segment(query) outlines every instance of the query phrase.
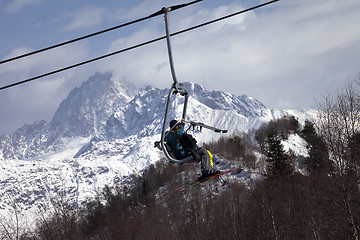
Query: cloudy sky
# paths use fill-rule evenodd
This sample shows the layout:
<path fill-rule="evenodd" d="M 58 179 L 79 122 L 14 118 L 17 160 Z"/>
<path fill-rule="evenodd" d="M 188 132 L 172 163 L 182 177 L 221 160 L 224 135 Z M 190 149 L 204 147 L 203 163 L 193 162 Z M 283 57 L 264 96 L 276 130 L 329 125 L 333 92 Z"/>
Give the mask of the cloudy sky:
<path fill-rule="evenodd" d="M 329 92 L 333 91 L 359 76 L 360 70 L 360 0 L 281 0 L 268 6 L 195 30 L 173 37 L 172 42 L 174 59 L 177 76 L 180 82 L 191 81 L 202 85 L 209 90 L 219 90 L 238 95 L 246 94 L 259 100 L 269 108 L 304 108 L 313 107 Z M 65 0 L 61 1 L 39 0 L 0 0 L 0 59 L 2 60 L 59 43 L 108 28 L 149 15 L 165 6 L 170 6 L 187 2 L 183 0 L 137 0 L 129 1 Z M 19 86 L 0 91 L 0 134 L 11 133 L 23 124 L 30 124 L 37 120 L 50 120 L 60 103 L 71 90 L 96 72 L 114 71 L 120 79 L 133 83 L 138 86 L 151 85 L 162 88 L 169 87 L 172 82 L 168 62 L 166 44 L 164 40 L 137 49 Z M 0 65 L 0 87 L 74 64 L 156 38 L 164 35 L 164 21 L 162 15 L 149 20 L 33 56 Z M 204 0 L 196 4 L 170 13 L 170 30 L 174 32 L 263 3 L 259 0 Z"/>

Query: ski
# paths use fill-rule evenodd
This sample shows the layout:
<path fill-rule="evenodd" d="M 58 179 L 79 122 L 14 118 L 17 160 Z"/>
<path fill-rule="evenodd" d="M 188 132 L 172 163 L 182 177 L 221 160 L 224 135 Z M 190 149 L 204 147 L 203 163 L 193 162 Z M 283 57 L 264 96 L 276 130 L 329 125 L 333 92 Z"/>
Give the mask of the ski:
<path fill-rule="evenodd" d="M 173 191 L 178 191 L 182 192 L 192 187 L 197 186 L 201 184 L 209 181 L 215 179 L 219 179 L 223 186 L 224 184 L 225 186 L 226 182 L 222 177 L 222 176 L 238 170 L 239 170 L 239 172 L 243 171 L 241 167 L 237 167 L 226 171 L 223 171 L 219 173 L 208 177 L 200 180 L 197 180 L 191 183 L 181 187 L 173 189 Z"/>

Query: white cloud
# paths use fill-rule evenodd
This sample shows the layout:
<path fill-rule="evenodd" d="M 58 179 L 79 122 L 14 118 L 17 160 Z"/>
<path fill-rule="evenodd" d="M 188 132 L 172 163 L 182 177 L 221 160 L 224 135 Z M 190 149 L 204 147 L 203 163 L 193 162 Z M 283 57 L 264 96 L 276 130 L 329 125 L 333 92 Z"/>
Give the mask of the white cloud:
<path fill-rule="evenodd" d="M 66 30 L 69 31 L 75 30 L 77 29 L 84 28 L 97 25 L 102 22 L 104 18 L 106 15 L 106 11 L 104 8 L 100 7 L 93 7 L 89 6 L 80 10 L 69 15 L 68 14 L 68 18 L 71 18 L 71 23 L 66 26 Z"/>
<path fill-rule="evenodd" d="M 42 0 L 12 0 L 9 4 L 5 6 L 5 11 L 11 14 L 16 13 L 20 11 L 25 7 L 29 5 L 38 4 L 42 2 Z"/>
<path fill-rule="evenodd" d="M 1 130 L 0 135 L 4 133 L 10 133 L 23 124 L 26 123 L 30 124 L 37 120 L 44 120 L 49 121 L 61 102 L 75 86 L 79 86 L 89 75 L 85 74 L 92 66 L 84 67 L 80 70 L 69 70 L 61 73 L 42 78 L 14 87 L 3 90 L 0 95 L 0 102 L 5 103 L 0 105 L 0 111 L 2 114 L 0 121 Z M 59 49 L 55 49 L 45 54 L 41 54 L 2 65 L 0 69 L 1 82 L 1 86 L 23 80 L 64 67 L 80 62 L 87 58 L 89 53 L 88 45 L 85 43 L 80 44 L 78 43 Z M 16 55 L 30 51 L 33 49 L 15 49 L 11 55 Z"/>
<path fill-rule="evenodd" d="M 316 1 L 305 0 L 301 1 L 281 1 L 259 11 L 250 12 L 218 23 L 177 36 L 172 38 L 172 43 L 175 66 L 179 81 L 192 81 L 202 84 L 207 88 L 232 92 L 236 94 L 247 94 L 261 100 L 267 106 L 280 108 L 295 107 L 306 107 L 314 104 L 314 98 L 320 96 L 327 90 L 323 87 L 333 88 L 338 86 L 350 76 L 354 75 L 359 69 L 354 69 L 354 62 L 359 62 L 359 50 L 360 34 L 354 22 L 360 22 L 359 8 L 360 4 L 357 0 L 346 0 L 342 2 L 335 0 L 322 0 Z M 161 86 L 170 86 L 171 80 L 165 41 L 163 41 L 123 55 L 119 55 L 105 64 L 109 69 L 112 65 L 116 69 L 128 80 Z M 244 9 L 238 5 L 216 7 L 210 10 L 196 8 L 192 13 L 187 12 L 186 19 L 180 14 L 172 14 L 169 19 L 172 32 L 200 23 L 199 18 L 203 22 L 221 16 Z M 145 31 L 138 32 L 137 39 L 149 40 L 157 34 L 162 35 L 163 23 L 162 19 L 157 22 L 157 29 L 152 25 Z M 135 43 L 135 34 L 127 38 L 122 38 L 121 42 Z M 350 57 L 356 59 L 343 59 L 345 52 L 349 52 L 356 51 Z"/>
<path fill-rule="evenodd" d="M 0 74 L 8 75 L 13 74 L 16 79 L 33 77 L 36 74 L 40 74 L 54 70 L 60 68 L 60 66 L 64 67 L 68 65 L 76 63 L 82 60 L 88 56 L 89 52 L 88 48 L 87 43 L 79 43 L 70 45 L 60 48 L 54 49 L 44 54 L 43 53 L 20 59 L 16 61 L 7 63 L 0 68 Z M 5 59 L 15 56 L 17 56 L 31 52 L 34 49 L 28 48 L 15 48 Z"/>

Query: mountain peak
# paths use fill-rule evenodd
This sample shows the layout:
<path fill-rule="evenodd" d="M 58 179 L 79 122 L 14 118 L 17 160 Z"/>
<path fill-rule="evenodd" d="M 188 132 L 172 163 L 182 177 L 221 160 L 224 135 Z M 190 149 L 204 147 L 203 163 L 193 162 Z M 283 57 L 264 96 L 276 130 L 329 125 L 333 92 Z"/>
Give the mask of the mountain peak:
<path fill-rule="evenodd" d="M 114 78 L 113 73 L 106 72 L 108 73 L 97 73 L 89 78 L 87 81 L 83 82 L 81 86 L 74 89 L 70 92 L 68 96 L 60 105 L 54 115 L 50 125 L 57 130 L 61 136 L 65 136 L 69 137 L 74 136 L 87 136 L 96 134 L 101 127 L 114 112 L 114 111 L 124 107 L 135 96 L 137 89 L 132 85 L 125 82 L 120 82 Z"/>

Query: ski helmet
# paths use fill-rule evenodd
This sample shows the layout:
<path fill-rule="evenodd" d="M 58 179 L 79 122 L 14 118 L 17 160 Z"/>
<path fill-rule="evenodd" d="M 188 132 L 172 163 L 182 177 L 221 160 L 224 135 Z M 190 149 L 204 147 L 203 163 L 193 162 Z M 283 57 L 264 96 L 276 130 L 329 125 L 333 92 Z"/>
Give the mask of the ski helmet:
<path fill-rule="evenodd" d="M 174 120 L 170 121 L 170 128 L 172 128 L 179 122 L 177 120 Z"/>

